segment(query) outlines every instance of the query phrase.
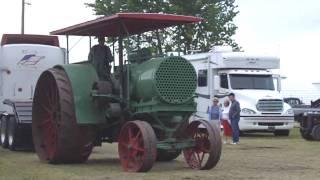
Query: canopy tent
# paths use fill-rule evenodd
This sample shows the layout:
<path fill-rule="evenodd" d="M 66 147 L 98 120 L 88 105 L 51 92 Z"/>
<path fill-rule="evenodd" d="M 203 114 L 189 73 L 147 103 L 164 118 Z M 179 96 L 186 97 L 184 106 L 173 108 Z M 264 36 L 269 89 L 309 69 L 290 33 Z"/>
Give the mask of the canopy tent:
<path fill-rule="evenodd" d="M 102 17 L 97 19 L 78 24 L 58 30 L 51 32 L 52 35 L 64 35 L 87 36 L 95 36 L 118 37 L 123 37 L 129 35 L 139 34 L 141 33 L 158 29 L 162 29 L 167 27 L 185 24 L 199 22 L 204 19 L 198 17 L 177 15 L 169 14 L 145 13 L 118 13 L 114 15 Z"/>

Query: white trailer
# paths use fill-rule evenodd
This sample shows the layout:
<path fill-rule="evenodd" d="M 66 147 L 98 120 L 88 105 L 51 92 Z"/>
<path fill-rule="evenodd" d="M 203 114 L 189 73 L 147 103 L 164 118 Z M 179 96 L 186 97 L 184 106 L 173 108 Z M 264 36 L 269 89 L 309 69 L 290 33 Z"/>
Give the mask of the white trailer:
<path fill-rule="evenodd" d="M 58 38 L 54 36 L 34 35 L 4 34 L 2 38 L 0 50 L 0 124 L 0 142 L 2 147 L 14 150 L 17 148 L 24 148 L 32 145 L 32 133 L 31 129 L 32 115 L 32 100 L 36 82 L 42 71 L 43 71 L 55 65 L 66 63 L 65 50 L 59 47 L 59 43 Z"/>
<path fill-rule="evenodd" d="M 284 102 L 280 94 L 281 86 L 281 77 L 277 74 L 273 74 L 272 69 L 280 69 L 280 60 L 278 57 L 254 55 L 243 52 L 233 52 L 231 47 L 221 46 L 217 46 L 207 53 L 202 53 L 183 56 L 193 64 L 197 72 L 198 78 L 197 96 L 196 100 L 197 104 L 197 111 L 192 118 L 196 119 L 199 118 L 208 120 L 207 109 L 212 103 L 212 97 L 218 97 L 222 105 L 230 92 L 235 93 L 236 99 L 240 102 L 241 110 L 240 116 L 241 116 L 239 125 L 242 132 L 256 131 L 261 132 L 272 132 L 276 135 L 281 136 L 288 136 L 291 128 L 293 128 L 294 120 L 293 112 L 290 106 Z"/>

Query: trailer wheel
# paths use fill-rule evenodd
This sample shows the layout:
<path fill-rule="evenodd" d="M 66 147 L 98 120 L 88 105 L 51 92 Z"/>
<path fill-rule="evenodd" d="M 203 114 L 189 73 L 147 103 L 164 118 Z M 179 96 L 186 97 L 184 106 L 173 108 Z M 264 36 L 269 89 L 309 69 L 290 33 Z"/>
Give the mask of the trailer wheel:
<path fill-rule="evenodd" d="M 222 146 L 221 138 L 219 129 L 217 127 L 210 125 L 207 121 L 203 120 L 195 120 L 190 123 L 187 128 L 185 132 L 187 138 L 192 138 L 195 142 L 195 146 L 190 148 L 184 149 L 183 152 L 185 159 L 187 163 L 192 169 L 196 169 L 205 170 L 211 169 L 216 166 L 220 159 Z"/>
<path fill-rule="evenodd" d="M 121 129 L 118 141 L 118 150 L 120 161 L 122 166 L 125 171 L 136 172 L 145 172 L 149 171 L 152 167 L 155 161 L 156 157 L 156 137 L 154 131 L 151 126 L 147 123 L 143 121 L 135 120 L 137 121 L 126 122 Z"/>
<path fill-rule="evenodd" d="M 7 148 L 8 146 L 7 125 L 7 120 L 6 116 L 2 116 L 1 119 L 1 128 L 0 126 L 1 132 L 0 137 L 1 145 L 3 148 Z"/>
<path fill-rule="evenodd" d="M 320 125 L 315 125 L 312 129 L 311 136 L 312 136 L 314 140 L 319 141 L 320 141 Z"/>
<path fill-rule="evenodd" d="M 274 135 L 277 136 L 289 136 L 290 132 L 289 130 L 276 130 L 275 132 L 274 130 Z"/>
<path fill-rule="evenodd" d="M 74 105 L 73 95 L 71 85 L 66 73 L 62 69 L 51 68 L 41 74 L 37 83 L 34 96 L 32 119 L 33 117 L 32 128 L 33 140 L 36 152 L 40 159 L 42 161 L 50 163 L 81 163 L 87 160 L 92 151 L 92 150 L 96 136 L 96 131 L 95 127 L 89 126 L 81 126 L 77 124 Z"/>
<path fill-rule="evenodd" d="M 181 150 L 179 150 L 169 151 L 161 149 L 158 149 L 157 152 L 157 159 L 155 160 L 160 161 L 171 161 L 175 159 L 181 154 Z"/>
<path fill-rule="evenodd" d="M 9 117 L 8 126 L 8 146 L 10 150 L 14 151 L 18 144 L 17 141 L 17 137 L 16 132 L 17 134 L 16 126 L 16 122 L 14 117 L 12 116 Z"/>

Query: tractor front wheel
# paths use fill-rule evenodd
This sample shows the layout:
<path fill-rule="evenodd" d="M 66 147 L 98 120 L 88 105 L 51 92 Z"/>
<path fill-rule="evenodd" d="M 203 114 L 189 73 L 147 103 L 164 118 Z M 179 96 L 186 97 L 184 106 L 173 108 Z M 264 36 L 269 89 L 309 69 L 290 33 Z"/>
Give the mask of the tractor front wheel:
<path fill-rule="evenodd" d="M 71 84 L 65 71 L 60 69 L 52 68 L 42 73 L 37 83 L 34 96 L 32 119 L 33 117 L 32 126 L 32 131 L 34 144 L 36 152 L 40 159 L 42 161 L 50 163 L 81 163 L 87 160 L 92 150 L 96 136 L 95 133 L 95 128 L 88 125 L 86 126 L 81 126 L 77 124 L 75 112 L 73 94 Z"/>
<path fill-rule="evenodd" d="M 205 170 L 211 169 L 216 166 L 220 159 L 222 146 L 220 133 L 219 129 L 215 126 L 213 126 L 204 120 L 195 120 L 190 123 L 187 127 L 186 132 L 186 138 L 191 138 L 195 141 L 195 146 L 190 148 L 184 149 L 183 152 L 185 159 L 187 163 L 192 169 L 196 169 Z"/>
<path fill-rule="evenodd" d="M 121 129 L 118 141 L 118 147 L 119 155 L 122 167 L 123 167 L 124 171 L 137 172 L 145 172 L 149 171 L 152 167 L 155 161 L 156 157 L 156 137 L 154 131 L 151 126 L 147 123 L 143 121 L 136 120 L 136 121 L 127 122 Z"/>

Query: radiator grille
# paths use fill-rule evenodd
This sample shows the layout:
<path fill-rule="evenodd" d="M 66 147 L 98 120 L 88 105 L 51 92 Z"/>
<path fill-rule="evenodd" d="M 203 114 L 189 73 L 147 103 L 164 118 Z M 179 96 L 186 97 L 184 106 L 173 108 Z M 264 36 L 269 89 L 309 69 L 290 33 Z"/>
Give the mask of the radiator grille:
<path fill-rule="evenodd" d="M 196 73 L 192 65 L 188 61 L 181 57 L 170 57 L 163 61 L 160 65 L 155 75 L 156 79 L 156 87 L 160 95 L 163 100 L 169 103 L 176 104 L 180 104 L 185 102 L 192 98 L 196 88 L 197 84 L 197 79 Z"/>
<path fill-rule="evenodd" d="M 262 99 L 263 100 L 259 100 L 257 106 L 257 110 L 264 112 L 278 112 L 283 110 L 283 100 L 279 99 L 274 99 L 270 100 Z"/>

